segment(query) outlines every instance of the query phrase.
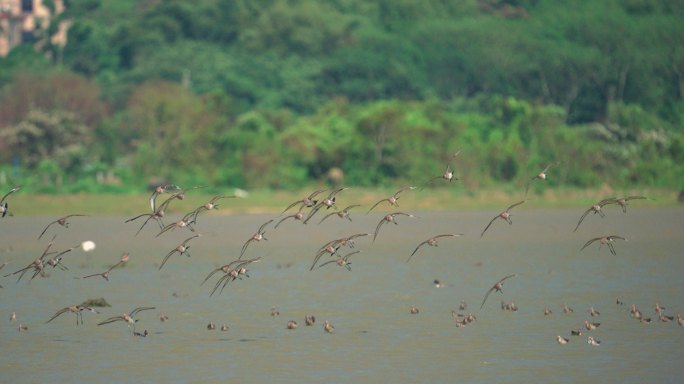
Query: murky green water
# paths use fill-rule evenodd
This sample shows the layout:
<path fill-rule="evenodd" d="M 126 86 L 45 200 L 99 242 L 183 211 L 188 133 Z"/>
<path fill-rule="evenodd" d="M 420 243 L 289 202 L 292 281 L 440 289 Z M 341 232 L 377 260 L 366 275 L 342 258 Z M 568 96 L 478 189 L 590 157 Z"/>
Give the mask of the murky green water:
<path fill-rule="evenodd" d="M 652 307 L 659 301 L 671 316 L 684 311 L 683 286 L 684 209 L 677 207 L 652 209 L 641 206 L 624 213 L 612 208 L 604 219 L 590 215 L 576 233 L 571 232 L 583 210 L 539 210 L 521 207 L 514 213 L 512 227 L 499 220 L 480 240 L 480 231 L 497 212 L 415 213 L 419 218 L 398 217 L 399 225 L 384 224 L 375 243 L 368 237 L 357 240 L 356 248 L 364 251 L 352 257 L 352 272 L 332 264 L 310 272 L 309 268 L 317 249 L 329 240 L 359 232 L 373 232 L 382 213 L 352 212 L 353 223 L 332 217 L 321 224 L 286 221 L 277 229 L 267 228 L 267 240 L 249 245 L 244 258 L 261 256 L 264 260 L 250 267 L 250 278 L 231 282 L 221 295 L 208 296 L 216 277 L 202 287 L 200 283 L 211 270 L 236 258 L 244 241 L 270 216 L 201 216 L 196 229 L 206 235 L 190 242 L 192 258 L 173 256 L 160 272 L 158 266 L 165 254 L 191 233 L 177 230 L 156 238 L 152 226 L 134 238 L 137 224 L 123 224 L 124 217 L 73 218 L 70 229 L 50 228 L 47 239 L 35 240 L 45 225 L 54 218 L 6 218 L 0 222 L 0 261 L 9 263 L 0 273 L 5 274 L 21 268 L 40 255 L 52 233 L 58 233 L 55 249 L 64 249 L 89 239 L 97 242 L 97 250 L 87 254 L 77 250 L 63 257 L 69 271 L 53 270 L 50 277 L 15 283 L 15 277 L 0 278 L 0 382 L 294 382 L 569 382 L 679 382 L 684 371 L 684 326 L 658 322 Z M 75 326 L 75 315 L 67 314 L 44 324 L 59 308 L 101 296 L 113 305 L 97 314 L 84 313 L 85 326 Z M 136 330 L 151 332 L 147 338 L 134 337 L 123 322 L 97 326 L 100 321 L 140 306 L 154 306 L 158 309 L 140 313 Z M 597 246 L 578 251 L 589 238 L 607 234 L 625 235 L 629 241 L 616 243 L 617 257 Z M 478 320 L 464 328 L 457 328 L 450 314 L 463 299 Z M 124 268 L 112 270 L 109 283 L 101 278 L 74 279 L 105 270 L 127 250 L 132 257 Z M 441 239 L 439 247 L 422 247 L 409 263 L 405 261 L 418 243 L 440 233 L 465 233 L 463 237 Z M 505 282 L 503 294 L 493 293 L 482 310 L 478 310 L 485 292 L 500 278 L 513 272 L 519 275 Z M 630 317 L 627 306 L 633 303 L 654 320 L 647 326 Z M 585 320 L 602 322 L 599 329 L 571 338 L 569 330 L 580 328 Z M 499 300 L 514 301 L 520 308 L 518 312 L 501 311 Z M 206 330 L 207 323 L 229 324 L 229 332 Z M 315 314 L 318 323 L 311 327 L 303 325 L 305 314 Z M 588 334 L 603 341 L 598 348 L 586 344 Z M 336 326 L 333 335 L 323 332 L 324 319 Z M 556 335 L 570 337 L 570 344 L 558 345 Z M 575 312 L 565 316 L 560 307 L 566 302 Z M 592 318 L 586 311 L 593 305 L 602 315 Z M 299 328 L 286 329 L 287 320 L 297 320 Z M 161 310 L 169 316 L 167 323 L 158 321 Z M 29 326 L 27 332 L 16 332 L 19 323 Z M 270 316 L 272 305 L 280 311 L 279 317 Z M 545 306 L 554 310 L 551 316 L 543 316 Z M 432 280 L 439 279 L 445 287 L 435 288 Z M 18 322 L 8 321 L 15 310 Z M 409 314 L 411 305 L 421 312 Z M 616 305 L 616 297 L 628 305 Z"/>

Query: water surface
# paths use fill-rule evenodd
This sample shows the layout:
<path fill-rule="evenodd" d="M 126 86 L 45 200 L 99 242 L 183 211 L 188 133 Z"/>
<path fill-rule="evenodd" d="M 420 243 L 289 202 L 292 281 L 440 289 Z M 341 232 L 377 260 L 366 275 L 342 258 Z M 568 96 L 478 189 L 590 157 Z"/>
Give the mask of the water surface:
<path fill-rule="evenodd" d="M 0 382 L 216 382 L 220 381 L 277 382 L 466 382 L 679 382 L 682 375 L 684 328 L 674 323 L 659 323 L 652 307 L 659 301 L 671 316 L 684 311 L 681 289 L 683 280 L 684 209 L 631 207 L 626 215 L 615 207 L 603 219 L 592 215 L 573 233 L 582 210 L 542 210 L 518 207 L 511 225 L 498 220 L 481 239 L 480 231 L 497 212 L 416 213 L 417 218 L 398 217 L 399 225 L 384 224 L 375 243 L 370 235 L 357 241 L 350 271 L 335 265 L 308 271 L 317 249 L 329 240 L 360 232 L 373 232 L 383 213 L 352 212 L 353 222 L 332 217 L 321 224 L 286 221 L 277 229 L 267 227 L 266 241 L 250 244 L 243 258 L 263 257 L 250 267 L 250 277 L 231 282 L 220 295 L 208 296 L 218 275 L 202 287 L 200 283 L 211 270 L 238 257 L 242 244 L 272 215 L 201 216 L 196 229 L 204 235 L 190 243 L 191 258 L 172 256 L 161 271 L 157 270 L 164 255 L 192 233 L 179 229 L 156 238 L 156 228 L 146 228 L 136 237 L 137 223 L 124 224 L 125 217 L 74 218 L 70 228 L 52 227 L 44 239 L 35 239 L 51 218 L 11 218 L 0 221 L 0 262 L 7 262 L 3 275 L 23 267 L 39 256 L 55 232 L 55 249 L 62 250 L 89 239 L 97 242 L 97 250 L 87 254 L 78 249 L 64 256 L 68 271 L 53 270 L 48 278 L 0 278 L 0 341 Z M 74 314 L 66 314 L 45 325 L 58 308 L 103 296 L 113 307 L 100 309 L 100 314 L 83 313 L 85 325 L 76 327 Z M 140 306 L 156 306 L 155 310 L 140 313 L 136 330 L 150 332 L 147 338 L 134 337 L 123 322 L 97 326 L 104 319 Z M 578 251 L 589 238 L 609 234 L 623 235 L 629 241 L 616 243 L 616 257 L 597 245 Z M 570 330 L 580 328 L 585 319 L 602 323 L 600 327 L 563 345 L 556 344 L 556 335 L 570 336 Z M 77 277 L 106 270 L 126 250 L 132 257 L 124 268 L 112 270 L 109 283 L 101 278 L 81 279 Z M 464 300 L 477 320 L 464 328 L 457 328 L 450 314 Z M 440 233 L 464 233 L 462 237 L 441 239 L 438 247 L 422 247 L 409 263 L 405 261 L 419 242 Z M 479 307 L 485 292 L 500 278 L 513 272 L 519 275 L 506 281 L 503 294 L 493 293 L 481 311 Z M 633 304 L 655 320 L 647 326 L 630 317 L 627 305 Z M 516 312 L 501 311 L 499 300 L 514 301 L 520 309 Z M 207 323 L 228 324 L 230 331 L 206 330 Z M 599 348 L 586 344 L 588 333 L 603 341 Z M 310 328 L 303 325 L 305 315 L 314 314 L 318 322 Z M 333 335 L 323 332 L 324 319 L 336 326 Z M 602 315 L 592 318 L 586 311 L 593 305 Z M 298 329 L 286 330 L 287 320 L 298 321 Z M 566 316 L 560 308 L 567 303 L 575 312 Z M 161 310 L 171 318 L 165 323 L 157 320 Z M 27 332 L 16 332 L 18 322 L 29 327 Z M 279 317 L 270 316 L 272 305 L 280 311 Z M 552 316 L 543 316 L 544 307 L 554 310 Z M 436 288 L 432 280 L 438 279 L 444 287 Z M 8 321 L 14 310 L 19 321 Z M 411 305 L 421 312 L 409 314 Z M 627 306 L 616 305 L 617 297 Z"/>

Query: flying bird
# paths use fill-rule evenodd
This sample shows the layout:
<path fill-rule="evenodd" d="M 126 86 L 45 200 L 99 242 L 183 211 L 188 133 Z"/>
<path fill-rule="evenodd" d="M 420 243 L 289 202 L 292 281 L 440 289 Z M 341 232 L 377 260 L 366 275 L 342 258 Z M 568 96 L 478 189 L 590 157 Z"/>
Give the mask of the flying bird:
<path fill-rule="evenodd" d="M 547 179 L 547 173 L 548 169 L 552 166 L 549 164 L 538 174 L 530 179 L 526 185 L 525 194 L 525 196 L 527 196 L 531 183 L 535 181 L 536 180 L 542 180 L 542 181 Z"/>
<path fill-rule="evenodd" d="M 301 205 L 297 213 L 286 216 L 279 220 L 274 227 L 274 229 L 278 229 L 276 228 L 284 221 L 291 218 L 295 220 L 300 221 L 303 219 L 304 215 L 302 211 L 303 207 Z"/>
<path fill-rule="evenodd" d="M 3 196 L 0 200 L 0 213 L 4 218 L 8 213 L 9 212 L 8 203 L 4 200 L 13 193 L 21 189 L 21 186 L 17 186 L 12 189 Z"/>
<path fill-rule="evenodd" d="M 258 231 L 254 234 L 246 241 L 242 247 L 240 255 L 238 259 L 241 259 L 249 244 L 255 241 L 267 240 L 264 236 L 265 233 L 264 228 L 269 224 L 275 220 L 271 219 L 266 222 L 259 227 Z"/>
<path fill-rule="evenodd" d="M 455 180 L 459 180 L 455 175 L 450 163 L 451 162 L 447 163 L 446 168 L 443 174 L 439 176 L 436 176 L 430 179 L 423 184 L 423 188 L 429 184 L 430 184 L 436 180 L 443 179 L 449 182 L 451 182 Z M 462 151 L 458 150 L 451 158 L 451 160 L 452 160 Z"/>
<path fill-rule="evenodd" d="M 86 310 L 94 313 L 99 314 L 99 312 L 93 308 L 85 306 L 77 305 L 71 305 L 60 310 L 55 313 L 46 323 L 50 322 L 61 315 L 68 312 L 76 314 L 76 325 L 83 324 L 82 311 Z"/>
<path fill-rule="evenodd" d="M 438 246 L 438 239 L 444 237 L 452 237 L 463 236 L 463 234 L 441 234 L 443 235 L 438 235 L 424 241 L 419 244 L 418 245 L 411 254 L 407 260 L 408 263 L 413 256 L 418 250 L 420 248 L 425 245 L 436 247 Z"/>
<path fill-rule="evenodd" d="M 513 274 L 506 276 L 493 285 L 487 292 L 482 302 L 480 309 L 482 309 L 482 308 L 488 297 L 494 291 L 502 293 L 502 289 L 504 281 L 512 277 L 516 277 L 516 274 Z"/>
<path fill-rule="evenodd" d="M 160 271 L 164 265 L 167 261 L 173 254 L 177 253 L 182 256 L 183 254 L 190 258 L 189 250 L 190 246 L 186 244 L 193 239 L 202 235 L 197 234 L 186 239 L 180 244 L 175 248 L 168 253 L 164 258 L 159 268 Z"/>
<path fill-rule="evenodd" d="M 580 250 L 580 252 L 587 247 L 593 243 L 597 241 L 599 242 L 599 250 L 602 245 L 606 245 L 609 249 L 612 254 L 616 256 L 616 252 L 613 245 L 613 242 L 618 239 L 627 241 L 627 239 L 623 237 L 615 235 L 608 235 L 610 236 L 597 237 L 590 240 L 586 242 L 584 246 Z"/>
<path fill-rule="evenodd" d="M 583 213 L 578 222 L 574 231 L 575 232 L 588 214 L 590 213 L 597 214 L 601 217 L 606 217 L 602 210 L 602 207 L 608 204 L 612 204 L 617 203 L 617 199 L 615 197 L 611 197 L 600 201 L 594 204 Z"/>
<path fill-rule="evenodd" d="M 366 214 L 370 213 L 371 209 L 372 210 L 381 203 L 387 201 L 390 205 L 391 206 L 398 207 L 398 204 L 399 194 L 404 191 L 408 190 L 412 190 L 416 188 L 417 187 L 411 186 L 407 187 L 405 187 L 399 190 L 392 195 L 377 202 L 368 210 Z"/>
<path fill-rule="evenodd" d="M 324 216 L 319 222 L 320 225 L 325 219 L 326 219 L 331 216 L 336 215 L 340 218 L 343 219 L 348 219 L 349 221 L 353 221 L 352 220 L 349 214 L 349 210 L 352 208 L 360 206 L 358 204 L 354 204 L 346 207 L 344 209 L 334 212 L 332 212 Z"/>
<path fill-rule="evenodd" d="M 38 237 L 39 240 L 46 232 L 48 228 L 54 224 L 58 224 L 66 228 L 70 227 L 69 226 L 69 222 L 66 220 L 72 217 L 80 217 L 85 216 L 87 215 L 79 214 L 72 214 L 65 216 L 58 219 L 48 224 Z"/>
<path fill-rule="evenodd" d="M 179 186 L 171 184 L 163 186 L 157 186 L 153 191 L 149 199 L 150 205 L 152 212 L 156 212 L 156 200 L 159 195 L 163 193 L 174 193 L 180 191 L 181 189 Z"/>
<path fill-rule="evenodd" d="M 300 209 L 305 207 L 310 208 L 314 206 L 318 203 L 318 200 L 314 200 L 317 195 L 328 190 L 327 188 L 323 188 L 325 189 L 320 189 L 313 192 L 307 196 L 300 200 L 298 200 L 290 204 L 281 214 L 282 215 L 290 209 L 295 206 L 300 205 Z"/>
<path fill-rule="evenodd" d="M 350 268 L 351 262 L 347 260 L 353 255 L 361 252 L 361 250 L 357 250 L 349 253 L 343 256 L 339 257 L 335 260 L 331 260 L 321 264 L 319 267 L 320 268 L 326 265 L 333 263 L 337 264 L 339 266 L 345 267 L 347 270 L 351 271 L 351 266 Z"/>
<path fill-rule="evenodd" d="M 482 237 L 496 219 L 502 219 L 506 221 L 511 225 L 512 225 L 510 210 L 517 206 L 522 204 L 526 202 L 528 200 L 523 200 L 521 201 L 516 203 L 510 206 L 504 211 L 500 213 L 492 219 L 484 229 L 482 232 L 480 237 Z"/>
<path fill-rule="evenodd" d="M 108 324 L 119 321 L 123 321 L 127 323 L 128 327 L 133 327 L 133 332 L 135 332 L 135 324 L 139 321 L 134 317 L 137 313 L 142 311 L 156 309 L 156 307 L 138 307 L 134 309 L 129 313 L 125 313 L 119 316 L 111 317 L 97 324 L 98 326 Z"/>
<path fill-rule="evenodd" d="M 340 187 L 333 190 L 329 193 L 327 197 L 315 204 L 303 222 L 306 225 L 310 219 L 324 206 L 328 209 L 335 206 L 336 200 L 336 195 L 340 192 L 344 190 L 349 189 L 348 187 Z"/>
<path fill-rule="evenodd" d="M 197 208 L 193 211 L 193 217 L 192 222 L 196 223 L 197 217 L 201 212 L 206 211 L 218 209 L 219 204 L 217 202 L 218 200 L 228 198 L 235 198 L 236 196 L 217 195 L 213 197 L 210 201 L 201 206 Z"/>
<path fill-rule="evenodd" d="M 409 214 L 401 212 L 395 212 L 386 215 L 381 219 L 376 228 L 374 235 L 373 242 L 374 242 L 377 236 L 382 225 L 389 222 L 393 222 L 395 225 L 399 225 L 396 221 L 396 216 L 399 215 L 407 216 L 413 218 L 417 217 L 415 215 Z"/>
<path fill-rule="evenodd" d="M 622 209 L 625 214 L 627 210 L 628 201 L 632 200 L 641 199 L 646 199 L 648 200 L 649 198 L 642 196 L 629 196 L 625 197 L 617 198 L 615 201 Z"/>

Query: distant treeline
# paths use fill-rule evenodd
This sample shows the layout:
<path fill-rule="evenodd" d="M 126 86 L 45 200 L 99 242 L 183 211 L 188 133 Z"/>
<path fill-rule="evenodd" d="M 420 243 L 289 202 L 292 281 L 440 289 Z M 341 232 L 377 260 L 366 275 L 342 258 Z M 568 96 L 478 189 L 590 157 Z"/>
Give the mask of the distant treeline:
<path fill-rule="evenodd" d="M 539 0 L 381 0 L 377 1 L 345 0 L 324 2 L 299 0 L 115 1 L 65 1 L 67 10 L 36 34 L 39 49 L 20 45 L 0 62 L 0 184 L 25 184 L 36 191 L 51 192 L 141 190 L 149 183 L 169 181 L 183 185 L 296 188 L 326 179 L 361 186 L 411 184 L 441 174 L 450 160 L 458 177 L 473 187 L 516 182 L 533 176 L 548 164 L 556 164 L 552 184 L 592 188 L 605 182 L 617 186 L 684 187 L 684 39 L 684 2 L 658 0 L 561 1 Z M 66 47 L 52 45 L 48 38 L 60 20 L 71 19 Z"/>

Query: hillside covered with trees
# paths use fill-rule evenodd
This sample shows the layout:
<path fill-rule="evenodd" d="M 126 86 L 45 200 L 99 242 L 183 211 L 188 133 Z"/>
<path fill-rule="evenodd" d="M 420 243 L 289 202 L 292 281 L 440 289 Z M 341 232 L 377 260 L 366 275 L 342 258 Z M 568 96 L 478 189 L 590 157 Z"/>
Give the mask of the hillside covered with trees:
<path fill-rule="evenodd" d="M 291 189 L 326 180 L 331 169 L 342 169 L 345 184 L 365 186 L 410 184 L 441 173 L 455 151 L 462 151 L 453 164 L 459 177 L 472 187 L 521 182 L 551 163 L 558 164 L 551 184 L 593 188 L 602 185 L 684 188 L 684 2 L 660 0 L 555 1 L 547 0 L 340 0 L 328 1 L 300 0 L 112 1 L 65 1 L 67 10 L 35 37 L 44 44 L 18 47 L 0 61 L 0 184 L 22 184 L 37 192 L 111 191 L 142 190 L 152 181 L 167 180 L 178 184 Z M 53 46 L 47 38 L 59 20 L 71 20 L 66 47 Z"/>

